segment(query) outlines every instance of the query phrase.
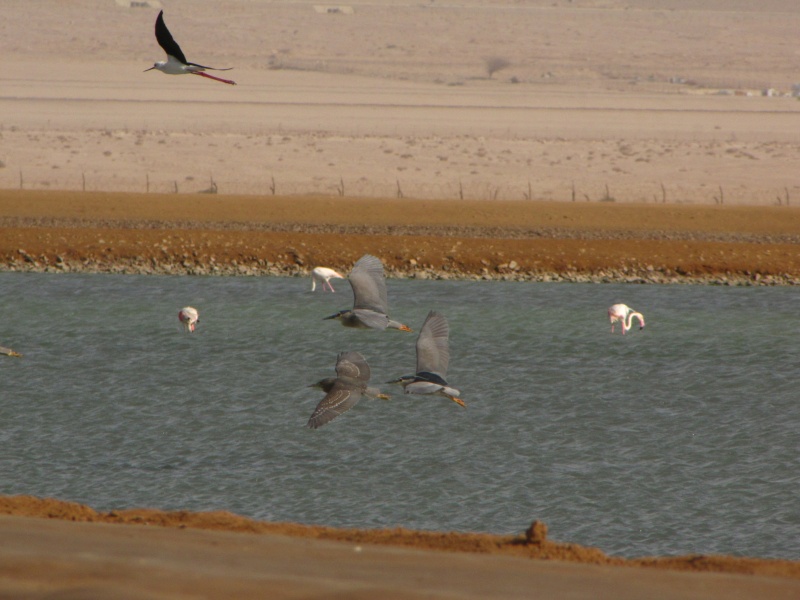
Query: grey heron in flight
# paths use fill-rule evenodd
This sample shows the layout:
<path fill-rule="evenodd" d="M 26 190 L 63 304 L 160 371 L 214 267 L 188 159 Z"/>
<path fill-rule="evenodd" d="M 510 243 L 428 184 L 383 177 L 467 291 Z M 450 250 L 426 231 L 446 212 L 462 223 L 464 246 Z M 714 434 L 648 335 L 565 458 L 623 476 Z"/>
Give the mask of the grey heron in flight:
<path fill-rule="evenodd" d="M 367 386 L 371 375 L 369 366 L 364 358 L 360 353 L 353 351 L 339 353 L 337 357 L 336 370 L 337 376 L 325 378 L 308 387 L 319 387 L 327 394 L 317 406 L 308 421 L 307 426 L 316 429 L 328 423 L 357 404 L 363 395 L 372 398 L 390 399 L 389 395 L 381 393 L 377 388 Z"/>
<path fill-rule="evenodd" d="M 416 373 L 412 375 L 405 375 L 389 382 L 402 384 L 406 394 L 438 395 L 448 398 L 465 408 L 465 403 L 459 398 L 460 391 L 450 386 L 446 380 L 446 376 L 449 364 L 449 325 L 445 316 L 435 311 L 430 311 L 420 331 L 416 344 Z"/>
<path fill-rule="evenodd" d="M 412 331 L 409 327 L 388 317 L 388 298 L 383 264 L 380 259 L 368 254 L 360 258 L 356 263 L 347 278 L 352 288 L 354 296 L 354 304 L 352 310 L 342 310 L 324 319 L 338 319 L 345 327 L 362 328 L 369 328 L 383 330 L 390 328 L 408 332 Z"/>

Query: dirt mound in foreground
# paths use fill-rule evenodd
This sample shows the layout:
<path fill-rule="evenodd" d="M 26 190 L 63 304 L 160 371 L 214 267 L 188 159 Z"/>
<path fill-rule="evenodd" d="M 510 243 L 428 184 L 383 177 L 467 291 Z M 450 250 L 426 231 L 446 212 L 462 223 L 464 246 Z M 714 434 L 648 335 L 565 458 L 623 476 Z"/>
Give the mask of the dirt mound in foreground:
<path fill-rule="evenodd" d="M 608 556 L 599 549 L 548 540 L 546 524 L 535 520 L 526 531 L 518 535 L 500 535 L 469 533 L 417 531 L 403 528 L 381 529 L 346 529 L 290 523 L 273 523 L 254 520 L 225 511 L 197 512 L 148 509 L 130 509 L 100 512 L 81 504 L 53 499 L 22 495 L 0 497 L 0 514 L 5 515 L 93 522 L 197 529 L 256 534 L 271 534 L 368 544 L 392 545 L 419 549 L 504 555 L 543 560 L 556 560 L 588 564 L 661 568 L 690 571 L 707 571 L 787 577 L 800 579 L 800 562 L 795 561 L 711 555 L 693 555 L 673 557 L 652 557 L 629 559 Z"/>

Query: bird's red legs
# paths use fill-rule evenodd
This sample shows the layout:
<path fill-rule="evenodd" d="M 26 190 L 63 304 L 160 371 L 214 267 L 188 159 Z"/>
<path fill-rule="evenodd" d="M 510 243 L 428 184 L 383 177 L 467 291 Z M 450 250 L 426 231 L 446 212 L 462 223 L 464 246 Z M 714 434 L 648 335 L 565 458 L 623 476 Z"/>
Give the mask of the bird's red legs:
<path fill-rule="evenodd" d="M 191 74 L 193 74 L 205 77 L 231 85 L 237 85 L 234 81 L 221 78 L 214 76 L 204 72 L 195 72 Z"/>

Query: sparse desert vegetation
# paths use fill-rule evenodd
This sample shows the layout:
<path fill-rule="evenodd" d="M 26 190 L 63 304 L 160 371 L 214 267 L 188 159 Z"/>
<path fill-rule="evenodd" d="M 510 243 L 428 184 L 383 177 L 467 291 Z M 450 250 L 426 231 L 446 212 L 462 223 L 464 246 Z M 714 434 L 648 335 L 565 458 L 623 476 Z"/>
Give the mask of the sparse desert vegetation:
<path fill-rule="evenodd" d="M 397 5 L 384 1 L 328 12 L 300 3 L 176 1 L 171 10 L 226 15 L 224 31 L 209 32 L 206 19 L 184 19 L 181 44 L 205 53 L 209 61 L 233 65 L 241 82 L 237 89 L 220 89 L 199 78 L 156 77 L 140 71 L 162 53 L 153 40 L 140 34 L 152 30 L 152 16 L 145 7 L 122 9 L 111 2 L 88 11 L 83 4 L 44 0 L 43 9 L 32 13 L 14 2 L 5 9 L 0 49 L 8 59 L 0 110 L 1 188 L 186 193 L 208 190 L 211 175 L 220 194 L 260 194 L 276 188 L 285 194 L 321 194 L 396 198 L 399 185 L 405 198 L 525 199 L 714 204 L 790 204 L 800 191 L 800 147 L 793 132 L 800 105 L 792 96 L 797 66 L 785 48 L 792 46 L 800 20 L 800 7 L 785 0 L 772 0 L 756 12 L 749 4 L 705 0 L 702 11 L 679 0 L 638 4 L 635 12 L 612 0 L 599 7 L 592 1 L 426 5 Z M 86 66 L 98 30 L 116 41 L 103 47 L 105 61 Z M 38 38 L 30 32 L 45 32 L 68 20 L 73 38 Z"/>

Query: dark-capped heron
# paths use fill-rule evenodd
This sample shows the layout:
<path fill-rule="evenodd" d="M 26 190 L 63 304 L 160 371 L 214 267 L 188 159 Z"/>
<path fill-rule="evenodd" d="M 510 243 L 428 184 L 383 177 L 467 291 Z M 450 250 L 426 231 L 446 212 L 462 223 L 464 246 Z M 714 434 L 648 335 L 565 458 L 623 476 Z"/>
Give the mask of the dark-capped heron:
<path fill-rule="evenodd" d="M 406 394 L 436 395 L 443 396 L 464 407 L 465 403 L 459 397 L 460 391 L 450 386 L 446 380 L 446 376 L 449 364 L 449 324 L 445 316 L 435 311 L 430 311 L 420 331 L 416 344 L 417 361 L 415 374 L 402 376 L 387 383 L 398 383 L 402 385 Z"/>

